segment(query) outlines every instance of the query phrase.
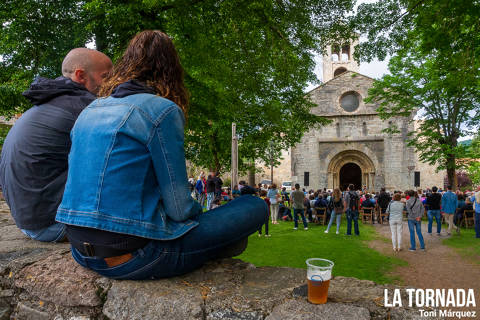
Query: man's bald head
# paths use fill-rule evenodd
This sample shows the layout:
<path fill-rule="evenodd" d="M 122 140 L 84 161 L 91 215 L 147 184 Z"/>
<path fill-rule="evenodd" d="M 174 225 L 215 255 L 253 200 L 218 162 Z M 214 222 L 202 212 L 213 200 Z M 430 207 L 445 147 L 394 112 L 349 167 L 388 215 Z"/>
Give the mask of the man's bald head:
<path fill-rule="evenodd" d="M 69 78 L 78 83 L 84 85 L 87 90 L 95 94 L 97 93 L 102 81 L 112 68 L 113 66 L 111 60 L 104 54 L 96 50 L 85 48 L 77 48 L 70 51 L 63 60 L 62 67 L 62 72 L 63 76 Z"/>

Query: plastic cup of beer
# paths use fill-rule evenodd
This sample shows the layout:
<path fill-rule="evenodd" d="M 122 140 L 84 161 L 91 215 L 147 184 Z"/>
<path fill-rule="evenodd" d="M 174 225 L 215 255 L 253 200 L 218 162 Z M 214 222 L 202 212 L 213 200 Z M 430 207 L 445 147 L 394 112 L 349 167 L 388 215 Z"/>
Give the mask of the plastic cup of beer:
<path fill-rule="evenodd" d="M 308 301 L 314 304 L 323 304 L 327 302 L 328 291 L 330 280 L 332 277 L 332 270 L 334 263 L 328 260 L 319 258 L 311 258 L 306 260 L 307 268 L 308 297 Z"/>

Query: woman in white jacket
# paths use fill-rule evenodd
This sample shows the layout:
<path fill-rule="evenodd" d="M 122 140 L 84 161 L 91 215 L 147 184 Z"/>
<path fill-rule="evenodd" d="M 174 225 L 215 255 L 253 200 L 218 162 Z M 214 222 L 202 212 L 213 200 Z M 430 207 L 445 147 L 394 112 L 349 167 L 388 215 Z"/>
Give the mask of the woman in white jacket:
<path fill-rule="evenodd" d="M 388 206 L 386 211 L 389 215 L 389 221 L 392 234 L 392 239 L 393 249 L 396 253 L 401 250 L 402 235 L 403 227 L 403 221 L 402 223 L 403 216 L 403 212 L 405 204 L 401 200 L 401 194 L 397 193 L 393 196 L 393 200 Z"/>

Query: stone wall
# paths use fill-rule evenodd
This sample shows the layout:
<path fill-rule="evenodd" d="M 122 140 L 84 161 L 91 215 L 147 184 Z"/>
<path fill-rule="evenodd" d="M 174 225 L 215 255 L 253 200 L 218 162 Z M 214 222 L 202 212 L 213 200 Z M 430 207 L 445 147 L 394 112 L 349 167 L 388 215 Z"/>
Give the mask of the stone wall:
<path fill-rule="evenodd" d="M 207 320 L 228 319 L 235 320 L 344 319 L 419 319 L 419 310 L 408 308 L 387 308 L 383 306 L 384 288 L 393 289 L 391 285 L 385 286 L 369 281 L 351 278 L 335 277 L 330 284 L 328 304 L 312 305 L 306 301 L 306 271 L 302 269 L 271 267 L 257 267 L 237 259 L 225 259 L 209 263 L 202 268 L 184 276 L 152 281 L 118 281 L 107 279 L 79 266 L 71 257 L 68 244 L 44 244 L 26 238 L 14 225 L 5 202 L 0 201 L 0 320 L 14 319 L 25 320 L 81 320 L 96 319 L 135 320 L 164 319 L 173 320 L 198 319 Z"/>
<path fill-rule="evenodd" d="M 413 129 L 406 118 L 395 118 L 388 121 L 381 120 L 376 114 L 377 104 L 365 104 L 363 100 L 368 94 L 368 90 L 373 83 L 372 79 L 354 72 L 348 71 L 317 88 L 309 93 L 312 101 L 318 106 L 312 109 L 312 113 L 320 116 L 324 116 L 332 120 L 331 124 L 317 130 L 311 130 L 306 133 L 301 142 L 292 149 L 292 162 L 293 180 L 303 185 L 303 172 L 310 172 L 310 186 L 315 189 L 323 187 L 332 188 L 328 175 L 328 159 L 345 150 L 352 150 L 361 152 L 375 164 L 373 182 L 374 188 L 377 192 L 382 186 L 388 189 L 413 187 L 413 175 L 408 168 L 413 166 L 415 160 L 414 151 L 406 146 L 405 140 L 407 132 Z M 360 96 L 360 101 L 358 109 L 352 112 L 344 111 L 340 105 L 340 98 L 346 91 L 356 91 Z M 381 131 L 390 126 L 390 122 L 395 124 L 401 132 L 390 136 Z"/>

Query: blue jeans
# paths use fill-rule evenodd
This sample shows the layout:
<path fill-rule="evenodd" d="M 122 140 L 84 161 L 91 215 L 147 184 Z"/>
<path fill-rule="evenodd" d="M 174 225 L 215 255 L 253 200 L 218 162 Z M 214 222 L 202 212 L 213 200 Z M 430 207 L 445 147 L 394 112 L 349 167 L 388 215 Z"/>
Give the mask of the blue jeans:
<path fill-rule="evenodd" d="M 408 220 L 408 225 L 410 236 L 410 240 L 411 244 L 410 249 L 416 250 L 415 231 L 416 231 L 420 244 L 420 248 L 423 249 L 425 248 L 424 241 L 421 231 L 421 221 L 413 220 Z"/>
<path fill-rule="evenodd" d="M 429 210 L 427 211 L 428 221 L 428 233 L 432 233 L 433 218 L 435 217 L 435 218 L 437 225 L 437 233 L 440 234 L 441 230 L 441 215 L 440 210 Z"/>
<path fill-rule="evenodd" d="M 475 226 L 476 238 L 480 238 L 480 214 L 479 212 L 475 212 Z"/>
<path fill-rule="evenodd" d="M 347 217 L 347 235 L 351 235 L 352 223 L 352 219 L 354 223 L 354 229 L 355 235 L 359 235 L 359 227 L 358 222 L 359 212 L 356 210 L 347 209 L 346 213 Z"/>
<path fill-rule="evenodd" d="M 337 214 L 336 214 L 334 210 L 332 210 L 329 223 L 327 227 L 327 231 L 329 231 L 333 222 L 335 219 L 336 217 L 336 231 L 339 232 L 339 229 L 341 221 L 341 213 Z"/>
<path fill-rule="evenodd" d="M 304 228 L 306 228 L 308 227 L 304 214 L 304 209 L 295 209 L 295 208 L 293 209 L 294 215 L 294 224 L 295 228 L 298 228 L 298 213 L 301 216 Z"/>
<path fill-rule="evenodd" d="M 207 210 L 210 210 L 211 205 L 215 197 L 215 193 L 213 192 L 209 192 L 211 193 L 207 193 Z"/>
<path fill-rule="evenodd" d="M 114 267 L 109 267 L 103 258 L 83 256 L 79 251 L 72 247 L 72 256 L 79 264 L 109 278 L 137 280 L 170 277 L 187 273 L 201 267 L 205 262 L 219 257 L 231 246 L 247 238 L 251 234 L 257 231 L 264 222 L 268 209 L 265 201 L 260 198 L 250 195 L 245 195 L 231 201 L 227 204 L 206 212 L 198 216 L 199 225 L 179 238 L 166 241 L 153 240 L 144 247 L 133 252 L 133 256 L 129 261 Z"/>
<path fill-rule="evenodd" d="M 65 236 L 66 232 L 66 226 L 62 223 L 56 223 L 48 227 L 42 229 L 34 230 L 20 229 L 23 233 L 32 239 L 43 242 L 57 242 L 62 240 Z"/>

